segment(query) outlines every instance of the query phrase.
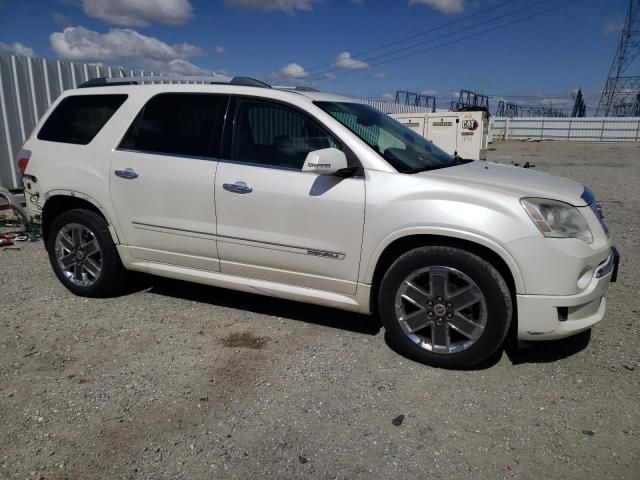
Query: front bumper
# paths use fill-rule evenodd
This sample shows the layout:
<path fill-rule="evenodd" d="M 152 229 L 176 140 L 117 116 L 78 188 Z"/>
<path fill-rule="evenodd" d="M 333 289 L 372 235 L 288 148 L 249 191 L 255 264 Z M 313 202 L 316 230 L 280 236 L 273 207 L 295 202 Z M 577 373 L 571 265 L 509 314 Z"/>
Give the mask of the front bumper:
<path fill-rule="evenodd" d="M 617 276 L 619 257 L 617 250 L 613 247 L 606 260 L 598 266 L 588 287 L 580 294 L 566 296 L 528 295 L 517 295 L 518 321 L 518 327 L 517 338 L 523 340 L 551 340 L 567 337 L 588 329 L 603 319 L 606 311 L 606 295 L 610 282 L 615 281 Z"/>

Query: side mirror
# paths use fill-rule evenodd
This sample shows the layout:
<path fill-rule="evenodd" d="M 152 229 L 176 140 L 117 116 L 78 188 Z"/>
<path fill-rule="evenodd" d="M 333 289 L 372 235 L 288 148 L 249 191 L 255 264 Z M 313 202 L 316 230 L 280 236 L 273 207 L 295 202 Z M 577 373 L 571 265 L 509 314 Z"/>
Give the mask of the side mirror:
<path fill-rule="evenodd" d="M 309 172 L 317 174 L 332 174 L 344 169 L 348 168 L 347 160 L 345 154 L 341 151 L 335 148 L 326 148 L 309 152 L 305 160 L 302 170 L 304 172 Z"/>

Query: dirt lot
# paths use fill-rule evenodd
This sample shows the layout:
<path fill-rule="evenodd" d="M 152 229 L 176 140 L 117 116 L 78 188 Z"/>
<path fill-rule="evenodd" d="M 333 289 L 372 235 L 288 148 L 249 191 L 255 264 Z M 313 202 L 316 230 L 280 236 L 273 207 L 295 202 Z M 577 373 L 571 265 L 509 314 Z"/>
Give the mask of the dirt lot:
<path fill-rule="evenodd" d="M 389 348 L 375 319 L 334 310 L 138 275 L 126 295 L 97 301 L 74 297 L 54 278 L 41 243 L 19 245 L 22 250 L 0 250 L 0 478 L 141 478 L 279 478 L 366 479 L 377 478 L 565 478 L 640 478 L 640 300 L 640 252 L 637 241 L 640 230 L 640 145 L 627 144 L 510 143 L 494 145 L 489 159 L 505 163 L 531 161 L 537 169 L 568 176 L 590 185 L 603 204 L 611 230 L 623 258 L 620 280 L 610 289 L 608 317 L 587 336 L 505 352 L 474 371 L 446 371 L 426 367 L 403 358 Z M 400 426 L 391 422 L 400 415 L 406 416 Z"/>

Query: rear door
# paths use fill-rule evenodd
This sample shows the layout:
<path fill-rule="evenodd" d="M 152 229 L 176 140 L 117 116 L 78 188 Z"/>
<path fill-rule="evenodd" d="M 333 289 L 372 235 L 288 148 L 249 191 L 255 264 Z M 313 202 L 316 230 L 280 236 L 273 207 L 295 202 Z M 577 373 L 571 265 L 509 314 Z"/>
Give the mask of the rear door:
<path fill-rule="evenodd" d="M 192 93 L 164 93 L 151 98 L 133 122 L 123 140 L 112 156 L 110 172 L 110 190 L 112 202 L 131 255 L 135 258 L 188 267 L 215 271 L 220 270 L 216 242 L 216 221 L 214 199 L 214 183 L 224 115 L 229 99 L 223 95 Z"/>

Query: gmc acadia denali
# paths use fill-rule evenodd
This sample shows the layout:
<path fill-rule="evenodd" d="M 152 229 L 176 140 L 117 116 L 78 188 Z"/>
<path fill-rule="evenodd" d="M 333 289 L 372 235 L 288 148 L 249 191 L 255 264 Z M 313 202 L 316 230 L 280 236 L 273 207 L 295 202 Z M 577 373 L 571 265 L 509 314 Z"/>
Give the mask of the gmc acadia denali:
<path fill-rule="evenodd" d="M 275 88 L 244 77 L 187 84 L 158 84 L 147 78 L 96 79 L 65 93 L 51 106 L 21 150 L 18 162 L 33 219 L 40 222 L 51 264 L 59 280 L 75 294 L 89 297 L 108 294 L 119 287 L 130 270 L 365 313 L 377 312 L 392 342 L 404 355 L 424 363 L 445 368 L 465 368 L 483 361 L 501 347 L 510 328 L 522 340 L 559 339 L 590 328 L 605 317 L 607 287 L 617 273 L 618 257 L 611 243 L 600 205 L 585 186 L 567 179 L 525 169 L 452 156 L 383 113 L 351 99 L 307 89 Z"/>

